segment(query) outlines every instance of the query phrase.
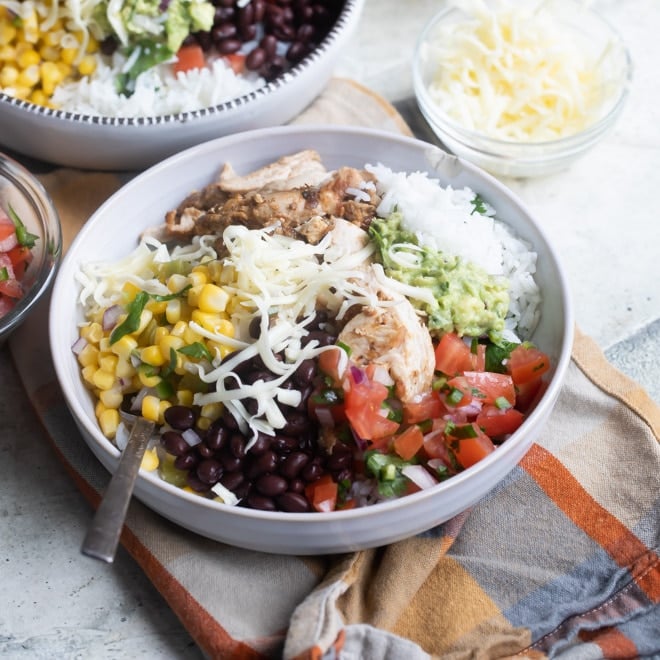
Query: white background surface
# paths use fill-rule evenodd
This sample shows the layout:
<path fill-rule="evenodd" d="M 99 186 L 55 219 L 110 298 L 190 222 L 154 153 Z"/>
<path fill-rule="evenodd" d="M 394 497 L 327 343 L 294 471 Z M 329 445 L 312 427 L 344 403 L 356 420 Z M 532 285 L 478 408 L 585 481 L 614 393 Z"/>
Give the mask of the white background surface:
<path fill-rule="evenodd" d="M 24 659 L 53 658 L 201 658 L 201 653 L 138 567 L 121 548 L 114 564 L 107 566 L 79 554 L 79 547 L 92 513 L 52 451 L 31 411 L 13 368 L 6 346 L 0 350 L 0 559 L 0 657 Z M 604 0 L 595 4 L 623 35 L 633 54 L 635 73 L 630 99 L 617 126 L 600 145 L 568 171 L 539 180 L 506 181 L 535 213 L 559 251 L 568 272 L 579 327 L 601 345 L 612 362 L 640 382 L 659 400 L 660 334 L 660 202 L 660 73 L 660 4 L 655 0 Z M 428 0 L 367 0 L 360 26 L 335 73 L 355 79 L 394 102 L 411 122 L 417 121 L 411 97 L 409 62 L 417 34 L 441 3 Z"/>

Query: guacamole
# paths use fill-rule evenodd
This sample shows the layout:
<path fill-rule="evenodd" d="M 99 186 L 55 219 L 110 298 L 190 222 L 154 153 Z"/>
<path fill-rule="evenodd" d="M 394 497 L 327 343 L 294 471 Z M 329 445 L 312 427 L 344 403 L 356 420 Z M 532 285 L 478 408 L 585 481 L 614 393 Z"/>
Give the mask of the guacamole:
<path fill-rule="evenodd" d="M 370 235 L 378 247 L 378 253 L 386 275 L 410 286 L 428 288 L 433 294 L 435 305 L 412 299 L 412 303 L 427 314 L 427 324 L 430 331 L 438 335 L 449 332 L 471 337 L 489 335 L 494 338 L 502 332 L 509 305 L 508 283 L 505 278 L 492 276 L 476 265 L 457 257 L 446 255 L 427 246 L 421 245 L 415 234 L 404 229 L 402 214 L 396 210 L 386 218 L 374 218 L 369 229 Z"/>

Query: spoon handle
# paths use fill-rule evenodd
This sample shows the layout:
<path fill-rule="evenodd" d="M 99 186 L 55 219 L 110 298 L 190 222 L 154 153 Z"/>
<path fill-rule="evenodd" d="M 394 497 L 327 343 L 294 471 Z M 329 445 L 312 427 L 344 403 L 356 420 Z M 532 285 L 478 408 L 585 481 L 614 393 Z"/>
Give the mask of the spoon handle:
<path fill-rule="evenodd" d="M 142 417 L 138 417 L 133 426 L 126 446 L 122 453 L 116 470 L 112 477 L 83 542 L 81 550 L 83 554 L 109 563 L 113 562 L 135 482 L 144 453 L 154 428 L 154 423 Z"/>

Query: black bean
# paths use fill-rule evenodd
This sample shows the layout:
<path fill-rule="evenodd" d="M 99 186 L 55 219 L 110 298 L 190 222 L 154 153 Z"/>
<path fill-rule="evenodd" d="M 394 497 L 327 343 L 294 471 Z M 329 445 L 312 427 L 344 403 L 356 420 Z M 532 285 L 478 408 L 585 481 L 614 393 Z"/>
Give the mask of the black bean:
<path fill-rule="evenodd" d="M 172 405 L 164 411 L 164 420 L 173 428 L 179 430 L 186 430 L 193 427 L 196 420 L 196 416 L 192 409 L 186 406 L 178 405 Z"/>
<path fill-rule="evenodd" d="M 298 448 L 299 446 L 299 440 L 293 437 L 278 434 L 271 442 L 271 448 L 275 451 L 281 454 L 288 453 Z"/>
<path fill-rule="evenodd" d="M 256 438 L 254 442 L 248 451 L 248 453 L 255 455 L 255 456 L 263 453 L 270 448 L 272 438 L 264 433 L 259 433 Z"/>
<path fill-rule="evenodd" d="M 252 41 L 256 38 L 257 34 L 257 27 L 252 24 L 241 27 L 239 33 L 241 37 L 244 42 L 248 42 Z"/>
<path fill-rule="evenodd" d="M 252 50 L 247 56 L 245 62 L 246 67 L 248 70 L 255 71 L 259 70 L 264 64 L 267 58 L 265 50 L 263 48 L 257 47 Z M 252 331 L 250 334 L 252 335 Z"/>
<path fill-rule="evenodd" d="M 229 21 L 235 18 L 235 8 L 232 6 L 224 6 L 222 7 L 217 7 L 215 11 L 214 19 L 214 23 L 219 23 Z"/>
<path fill-rule="evenodd" d="M 222 449 L 227 443 L 230 431 L 220 423 L 214 422 L 209 428 L 206 435 L 205 442 L 207 446 L 215 451 Z"/>
<path fill-rule="evenodd" d="M 323 469 L 319 463 L 315 462 L 311 462 L 302 469 L 301 476 L 302 478 L 309 483 L 317 480 L 323 473 Z"/>
<path fill-rule="evenodd" d="M 239 472 L 230 472 L 223 474 L 219 481 L 224 487 L 233 492 L 238 488 L 238 486 L 244 482 L 244 476 Z"/>
<path fill-rule="evenodd" d="M 237 38 L 227 38 L 218 42 L 217 47 L 220 54 L 225 55 L 236 53 L 241 48 L 242 44 L 241 40 Z"/>
<path fill-rule="evenodd" d="M 281 494 L 287 491 L 288 487 L 288 483 L 286 479 L 280 476 L 273 474 L 267 474 L 260 477 L 255 481 L 254 485 L 257 490 L 260 493 L 269 497 L 273 497 Z"/>
<path fill-rule="evenodd" d="M 197 453 L 190 452 L 190 453 L 175 457 L 174 465 L 177 469 L 184 470 L 189 470 L 195 467 L 199 462 L 199 457 Z"/>
<path fill-rule="evenodd" d="M 215 451 L 208 446 L 205 442 L 198 444 L 195 448 L 200 457 L 205 458 L 209 458 L 215 455 Z"/>
<path fill-rule="evenodd" d="M 291 479 L 289 483 L 289 491 L 297 493 L 303 493 L 305 488 L 305 482 L 300 479 Z"/>
<path fill-rule="evenodd" d="M 300 412 L 295 412 L 290 414 L 289 414 L 285 425 L 282 430 L 285 434 L 293 436 L 298 436 L 308 430 L 311 423 L 307 415 Z"/>
<path fill-rule="evenodd" d="M 160 440 L 161 444 L 167 452 L 175 456 L 181 456 L 189 452 L 191 448 L 190 447 L 181 434 L 175 431 L 165 431 L 161 436 Z"/>
<path fill-rule="evenodd" d="M 310 460 L 309 455 L 303 452 L 294 452 L 287 456 L 279 465 L 279 472 L 288 479 L 292 479 L 298 476 L 304 466 L 308 464 Z"/>
<path fill-rule="evenodd" d="M 249 334 L 251 338 L 256 339 L 260 338 L 261 330 L 261 316 L 255 316 L 250 322 L 248 329 Z M 246 64 L 247 66 L 247 59 Z"/>
<path fill-rule="evenodd" d="M 255 19 L 254 14 L 254 8 L 250 2 L 248 4 L 240 8 L 238 12 L 238 17 L 237 21 L 240 28 L 253 24 Z"/>
<path fill-rule="evenodd" d="M 315 28 L 311 24 L 307 23 L 302 23 L 298 28 L 296 32 L 296 39 L 302 43 L 306 43 L 310 41 L 313 37 L 315 32 Z"/>
<path fill-rule="evenodd" d="M 335 448 L 331 454 L 327 458 L 325 462 L 326 467 L 330 470 L 341 470 L 352 464 L 353 457 L 351 453 L 347 451 Z"/>
<path fill-rule="evenodd" d="M 234 417 L 229 410 L 225 407 L 223 410 L 221 418 L 224 425 L 227 429 L 232 430 L 236 430 L 239 428 L 238 423 Z"/>
<path fill-rule="evenodd" d="M 250 479 L 253 479 L 266 473 L 274 471 L 278 463 L 276 454 L 272 450 L 268 450 L 260 455 L 254 456 L 247 466 L 244 474 Z"/>
<path fill-rule="evenodd" d="M 232 23 L 228 22 L 223 22 L 213 27 L 211 32 L 211 36 L 215 42 L 219 42 L 224 39 L 231 38 L 235 37 L 238 33 L 236 26 Z"/>
<path fill-rule="evenodd" d="M 245 505 L 244 499 L 251 493 L 252 489 L 252 485 L 248 480 L 243 480 L 239 485 L 234 488 L 233 492 L 236 497 L 242 500 L 241 505 Z"/>
<path fill-rule="evenodd" d="M 231 453 L 238 459 L 244 459 L 246 452 L 246 440 L 240 433 L 235 433 L 231 436 L 229 445 Z"/>
<path fill-rule="evenodd" d="M 302 362 L 294 374 L 293 379 L 299 386 L 303 387 L 309 384 L 313 379 L 316 373 L 316 362 L 312 359 L 307 359 Z"/>
<path fill-rule="evenodd" d="M 239 471 L 242 467 L 243 463 L 242 459 L 238 458 L 229 452 L 223 452 L 220 457 L 221 462 L 225 471 L 230 472 Z"/>
<path fill-rule="evenodd" d="M 247 504 L 252 508 L 261 510 L 272 511 L 276 511 L 277 508 L 272 498 L 256 493 L 250 493 L 247 497 Z"/>
<path fill-rule="evenodd" d="M 197 492 L 203 492 L 209 490 L 209 485 L 199 479 L 194 473 L 190 472 L 187 476 L 186 480 L 188 486 L 192 489 Z"/>
<path fill-rule="evenodd" d="M 311 509 L 309 503 L 305 497 L 295 492 L 288 491 L 278 496 L 276 501 L 279 507 L 285 512 L 298 513 L 307 512 Z"/>
<path fill-rule="evenodd" d="M 277 44 L 277 39 L 272 35 L 267 34 L 260 40 L 259 45 L 265 52 L 267 59 L 271 59 L 276 54 Z M 253 338 L 257 338 L 251 332 L 250 334 Z"/>
<path fill-rule="evenodd" d="M 317 341 L 319 346 L 329 346 L 334 344 L 336 340 L 336 337 L 328 333 L 321 330 L 311 330 L 307 336 L 303 337 L 301 343 L 305 345 L 314 340 Z"/>
<path fill-rule="evenodd" d="M 218 482 L 223 472 L 223 465 L 216 459 L 209 458 L 200 462 L 196 469 L 196 476 L 200 481 L 209 485 L 213 485 Z"/>
<path fill-rule="evenodd" d="M 266 4 L 264 0 L 252 0 L 252 5 L 254 9 L 254 22 L 260 22 L 263 20 L 265 13 L 265 4 Z"/>

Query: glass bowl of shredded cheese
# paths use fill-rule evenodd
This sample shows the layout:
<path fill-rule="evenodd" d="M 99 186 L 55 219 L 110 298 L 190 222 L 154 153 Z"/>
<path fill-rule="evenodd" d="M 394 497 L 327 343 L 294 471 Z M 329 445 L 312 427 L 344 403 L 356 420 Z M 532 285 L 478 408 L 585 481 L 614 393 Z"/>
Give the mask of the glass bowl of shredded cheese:
<path fill-rule="evenodd" d="M 413 81 L 416 98 L 422 114 L 447 149 L 496 175 L 519 177 L 541 176 L 563 170 L 597 143 L 619 117 L 626 101 L 632 76 L 632 64 L 629 52 L 620 36 L 600 15 L 583 4 L 569 0 L 550 0 L 528 4 L 496 0 L 492 2 L 455 2 L 436 15 L 420 35 L 413 60 Z"/>

